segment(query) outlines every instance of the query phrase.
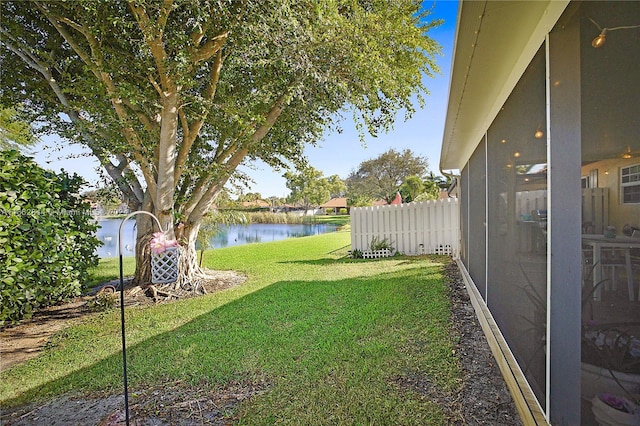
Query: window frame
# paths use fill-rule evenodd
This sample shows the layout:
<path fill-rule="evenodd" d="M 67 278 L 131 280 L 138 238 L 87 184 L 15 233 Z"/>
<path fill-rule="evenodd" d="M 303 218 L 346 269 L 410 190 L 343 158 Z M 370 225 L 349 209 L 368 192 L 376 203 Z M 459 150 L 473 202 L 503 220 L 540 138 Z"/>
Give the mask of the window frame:
<path fill-rule="evenodd" d="M 620 189 L 620 200 L 621 204 L 626 205 L 631 205 L 640 204 L 640 196 L 637 201 L 625 201 L 625 188 L 633 188 L 637 187 L 640 191 L 640 163 L 635 164 L 631 164 L 626 166 L 620 167 L 619 181 Z M 634 180 L 629 179 L 627 182 L 624 182 L 625 176 L 630 178 L 633 176 L 637 178 Z M 629 170 L 627 174 L 623 174 L 625 170 Z M 636 170 L 632 171 L 633 168 L 636 168 Z"/>

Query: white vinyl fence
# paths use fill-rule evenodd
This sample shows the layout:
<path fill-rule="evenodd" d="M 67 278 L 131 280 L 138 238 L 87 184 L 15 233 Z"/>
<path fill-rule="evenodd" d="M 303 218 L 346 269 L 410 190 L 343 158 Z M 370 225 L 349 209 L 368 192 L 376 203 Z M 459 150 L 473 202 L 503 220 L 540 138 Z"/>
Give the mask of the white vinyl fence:
<path fill-rule="evenodd" d="M 459 213 L 457 197 L 441 200 L 406 204 L 351 208 L 351 242 L 352 250 L 368 251 L 373 239 L 381 240 L 386 239 L 394 249 L 403 254 L 409 255 L 432 254 L 444 254 L 457 256 L 459 251 Z"/>
<path fill-rule="evenodd" d="M 533 210 L 547 210 L 547 190 L 536 190 L 532 191 L 520 191 L 516 192 L 516 219 L 522 220 L 522 216 L 530 216 Z"/>
<path fill-rule="evenodd" d="M 609 199 L 609 188 L 588 188 L 582 190 L 582 214 L 583 226 L 587 226 L 590 229 L 583 229 L 584 233 L 602 234 L 609 223 L 608 213 Z M 517 216 L 521 221 L 523 216 L 530 215 L 533 210 L 547 210 L 547 190 L 537 190 L 535 191 L 525 191 L 516 193 L 516 210 Z"/>

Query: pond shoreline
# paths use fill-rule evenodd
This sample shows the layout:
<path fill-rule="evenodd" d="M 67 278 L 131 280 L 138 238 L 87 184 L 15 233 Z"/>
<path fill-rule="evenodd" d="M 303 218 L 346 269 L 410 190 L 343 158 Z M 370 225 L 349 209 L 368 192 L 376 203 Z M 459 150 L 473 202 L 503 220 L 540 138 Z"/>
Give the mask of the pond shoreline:
<path fill-rule="evenodd" d="M 220 233 L 210 239 L 211 248 L 220 248 L 255 243 L 276 241 L 291 238 L 321 234 L 338 230 L 340 226 L 336 224 L 323 223 L 276 224 L 253 223 L 245 225 L 235 225 L 223 226 Z M 98 220 L 99 227 L 96 236 L 103 244 L 97 251 L 99 258 L 118 257 L 118 246 L 119 230 L 122 220 L 113 219 Z M 135 221 L 128 221 L 122 228 L 122 248 L 124 257 L 133 256 L 134 252 L 136 232 L 135 227 Z"/>

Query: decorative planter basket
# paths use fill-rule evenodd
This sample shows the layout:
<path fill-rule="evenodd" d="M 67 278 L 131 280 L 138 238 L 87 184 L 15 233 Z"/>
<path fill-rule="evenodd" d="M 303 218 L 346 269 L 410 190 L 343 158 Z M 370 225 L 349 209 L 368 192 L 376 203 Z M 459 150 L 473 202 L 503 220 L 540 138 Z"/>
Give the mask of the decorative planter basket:
<path fill-rule="evenodd" d="M 601 426 L 637 426 L 640 422 L 640 413 L 634 414 L 623 412 L 607 405 L 596 396 L 592 400 L 592 411 L 597 423 Z M 629 403 L 632 408 L 637 409 L 636 404 Z"/>
<path fill-rule="evenodd" d="M 160 253 L 151 253 L 151 264 L 152 284 L 158 284 L 171 283 L 177 281 L 178 277 L 178 267 L 179 251 L 178 247 L 169 247 Z"/>

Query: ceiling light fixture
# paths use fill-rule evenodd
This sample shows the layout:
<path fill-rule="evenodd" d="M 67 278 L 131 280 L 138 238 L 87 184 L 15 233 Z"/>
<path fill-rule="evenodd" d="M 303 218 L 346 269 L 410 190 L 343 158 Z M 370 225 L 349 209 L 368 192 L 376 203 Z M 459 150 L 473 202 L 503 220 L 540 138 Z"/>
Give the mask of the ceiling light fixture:
<path fill-rule="evenodd" d="M 628 159 L 632 158 L 632 154 L 631 151 L 630 146 L 628 146 L 626 151 L 622 154 L 622 158 L 624 159 Z"/>
<path fill-rule="evenodd" d="M 538 126 L 538 128 L 534 134 L 534 136 L 536 139 L 540 139 L 544 137 L 544 132 Z"/>
<path fill-rule="evenodd" d="M 590 18 L 588 19 L 600 30 L 600 34 L 595 38 L 593 40 L 591 45 L 595 48 L 599 48 L 605 43 L 606 39 L 606 34 L 611 31 L 622 29 L 629 29 L 640 28 L 640 25 L 630 26 L 622 26 L 610 28 L 603 28 L 592 19 Z"/>

